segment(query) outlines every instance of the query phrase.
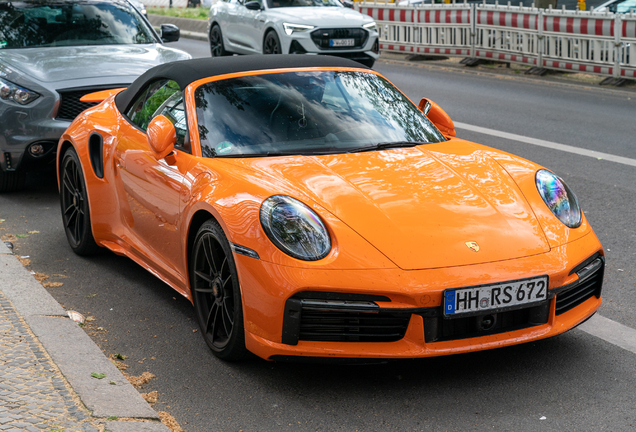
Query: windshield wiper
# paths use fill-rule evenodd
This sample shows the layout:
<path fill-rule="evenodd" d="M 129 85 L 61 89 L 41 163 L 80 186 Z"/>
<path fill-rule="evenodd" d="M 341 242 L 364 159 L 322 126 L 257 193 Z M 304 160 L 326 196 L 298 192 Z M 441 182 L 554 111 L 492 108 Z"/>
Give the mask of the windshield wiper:
<path fill-rule="evenodd" d="M 362 147 L 350 149 L 346 152 L 352 153 L 389 149 L 394 148 L 406 148 L 413 147 L 419 145 L 425 144 L 429 144 L 428 142 L 408 141 L 399 141 L 395 142 L 383 142 Z"/>

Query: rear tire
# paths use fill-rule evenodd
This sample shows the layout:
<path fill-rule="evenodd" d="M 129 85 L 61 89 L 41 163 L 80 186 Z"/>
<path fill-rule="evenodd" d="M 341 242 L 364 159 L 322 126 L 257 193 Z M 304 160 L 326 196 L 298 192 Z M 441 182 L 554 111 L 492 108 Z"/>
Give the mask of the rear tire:
<path fill-rule="evenodd" d="M 369 68 L 372 68 L 375 62 L 375 59 L 371 58 L 363 60 L 361 60 L 358 62 Z"/>
<path fill-rule="evenodd" d="M 73 148 L 69 148 L 63 156 L 60 174 L 60 199 L 63 223 L 69 245 L 77 255 L 86 256 L 94 255 L 100 251 L 100 247 L 96 244 L 92 232 L 88 199 L 83 173 L 78 155 Z"/>
<path fill-rule="evenodd" d="M 240 287 L 231 248 L 221 227 L 215 220 L 211 219 L 203 224 L 197 233 L 191 254 L 190 265 L 190 280 L 192 297 L 202 335 L 215 356 L 226 361 L 236 361 L 244 359 L 248 354 L 245 344 L 245 335 Z"/>
<path fill-rule="evenodd" d="M 221 30 L 218 24 L 216 24 L 210 29 L 209 39 L 211 55 L 213 57 L 218 57 L 231 55 L 224 47 L 223 39 Z"/>
<path fill-rule="evenodd" d="M 23 189 L 25 184 L 26 178 L 26 173 L 23 171 L 4 171 L 0 168 L 0 193 L 18 191 Z"/>

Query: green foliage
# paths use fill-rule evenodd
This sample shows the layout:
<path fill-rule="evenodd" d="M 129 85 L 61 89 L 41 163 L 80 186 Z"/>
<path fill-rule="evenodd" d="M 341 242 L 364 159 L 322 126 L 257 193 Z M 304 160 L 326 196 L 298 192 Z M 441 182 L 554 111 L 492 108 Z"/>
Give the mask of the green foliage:
<path fill-rule="evenodd" d="M 150 14 L 185 18 L 200 19 L 207 20 L 208 18 L 209 9 L 203 7 L 195 8 L 176 8 L 147 8 L 147 13 Z"/>
<path fill-rule="evenodd" d="M 171 96 L 180 90 L 174 81 L 170 81 L 165 85 L 163 86 L 151 95 L 143 106 L 143 108 L 133 116 L 133 121 L 143 129 L 145 130 L 157 109 Z"/>

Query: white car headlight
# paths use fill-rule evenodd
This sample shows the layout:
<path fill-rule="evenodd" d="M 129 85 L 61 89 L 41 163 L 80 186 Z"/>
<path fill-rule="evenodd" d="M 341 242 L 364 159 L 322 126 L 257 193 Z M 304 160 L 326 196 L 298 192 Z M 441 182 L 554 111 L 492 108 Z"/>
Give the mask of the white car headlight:
<path fill-rule="evenodd" d="M 295 32 L 301 32 L 308 31 L 315 28 L 315 26 L 298 24 L 287 23 L 283 23 L 284 30 L 287 35 L 291 35 Z"/>
<path fill-rule="evenodd" d="M 316 213 L 303 203 L 291 197 L 282 195 L 276 195 L 266 199 L 263 203 L 260 210 L 260 222 L 269 239 L 283 252 L 297 259 L 308 261 L 318 261 L 328 255 L 331 249 L 331 242 L 329 234 L 321 219 Z"/>
<path fill-rule="evenodd" d="M 372 32 L 377 32 L 378 30 L 377 24 L 374 22 L 369 22 L 371 23 L 364 24 L 362 27 Z"/>
<path fill-rule="evenodd" d="M 536 188 L 546 204 L 557 218 L 568 227 L 573 228 L 579 227 L 582 221 L 582 214 L 576 197 L 560 177 L 549 171 L 543 169 L 536 172 Z"/>
<path fill-rule="evenodd" d="M 39 97 L 39 94 L 8 81 L 0 79 L 0 98 L 4 100 L 11 100 L 22 105 L 28 104 Z"/>

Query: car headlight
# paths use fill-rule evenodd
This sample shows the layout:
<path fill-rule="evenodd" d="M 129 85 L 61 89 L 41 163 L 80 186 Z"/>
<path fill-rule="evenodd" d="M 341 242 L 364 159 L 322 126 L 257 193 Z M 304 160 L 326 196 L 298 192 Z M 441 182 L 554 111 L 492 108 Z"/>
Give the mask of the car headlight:
<path fill-rule="evenodd" d="M 260 210 L 260 219 L 262 227 L 269 238 L 277 247 L 285 253 L 300 260 L 311 261 L 319 260 L 328 255 L 331 249 L 331 242 L 329 234 L 324 224 L 318 215 L 306 205 L 290 196 L 276 195 L 266 199 L 263 203 Z"/>
<path fill-rule="evenodd" d="M 377 24 L 374 22 L 369 22 L 371 23 L 364 24 L 362 27 L 372 32 L 377 32 L 378 30 Z"/>
<path fill-rule="evenodd" d="M 537 171 L 535 179 L 537 188 L 541 196 L 546 204 L 557 218 L 568 227 L 573 228 L 579 227 L 582 221 L 582 214 L 576 197 L 562 179 L 550 171 L 542 169 Z"/>
<path fill-rule="evenodd" d="M 315 26 L 298 24 L 284 23 L 283 24 L 284 30 L 287 35 L 291 35 L 295 32 L 301 32 L 310 30 L 316 27 Z"/>
<path fill-rule="evenodd" d="M 39 94 L 10 82 L 2 79 L 0 79 L 0 98 L 4 100 L 11 100 L 22 105 L 28 104 L 39 97 Z"/>

